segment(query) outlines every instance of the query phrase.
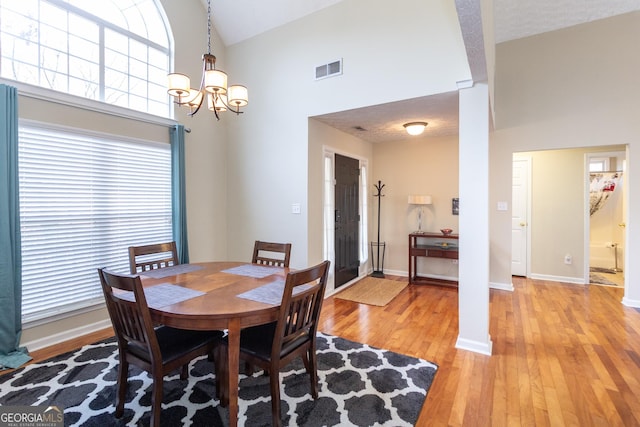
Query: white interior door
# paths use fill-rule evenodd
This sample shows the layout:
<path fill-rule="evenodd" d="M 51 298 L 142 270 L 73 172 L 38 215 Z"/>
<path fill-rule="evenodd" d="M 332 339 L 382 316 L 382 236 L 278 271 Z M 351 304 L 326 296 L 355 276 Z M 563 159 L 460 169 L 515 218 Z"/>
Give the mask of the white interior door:
<path fill-rule="evenodd" d="M 528 264 L 528 218 L 530 158 L 514 158 L 513 163 L 512 196 L 512 275 L 523 276 L 527 276 Z"/>

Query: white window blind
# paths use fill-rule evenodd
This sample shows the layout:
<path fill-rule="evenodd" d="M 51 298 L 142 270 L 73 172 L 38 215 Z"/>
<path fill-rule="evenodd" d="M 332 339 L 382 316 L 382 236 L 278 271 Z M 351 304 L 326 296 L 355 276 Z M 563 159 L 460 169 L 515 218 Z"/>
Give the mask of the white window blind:
<path fill-rule="evenodd" d="M 90 134 L 80 130 L 68 130 L 21 124 L 19 131 L 19 183 L 22 250 L 23 309 L 23 322 L 36 320 L 104 302 L 96 268 L 105 267 L 122 272 L 128 272 L 128 246 L 161 242 L 172 240 L 171 184 L 171 152 L 169 143 L 158 143 L 131 141 L 120 137 Z"/>

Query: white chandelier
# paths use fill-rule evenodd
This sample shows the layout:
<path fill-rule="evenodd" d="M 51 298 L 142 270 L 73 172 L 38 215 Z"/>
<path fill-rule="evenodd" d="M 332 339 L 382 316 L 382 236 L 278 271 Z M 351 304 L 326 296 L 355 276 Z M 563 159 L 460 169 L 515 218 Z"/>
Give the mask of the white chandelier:
<path fill-rule="evenodd" d="M 201 84 L 199 89 L 192 88 L 189 76 L 181 73 L 172 73 L 168 75 L 168 93 L 175 98 L 175 103 L 190 109 L 189 115 L 193 116 L 199 111 L 206 96 L 208 109 L 214 112 L 215 116 L 219 120 L 219 112 L 230 110 L 237 114 L 243 113 L 240 109 L 248 104 L 248 91 L 246 87 L 241 85 L 234 85 L 227 87 L 227 74 L 215 68 L 216 58 L 211 52 L 211 11 L 210 0 L 208 0 L 207 22 L 208 26 L 208 53 L 203 54 L 203 68 Z"/>

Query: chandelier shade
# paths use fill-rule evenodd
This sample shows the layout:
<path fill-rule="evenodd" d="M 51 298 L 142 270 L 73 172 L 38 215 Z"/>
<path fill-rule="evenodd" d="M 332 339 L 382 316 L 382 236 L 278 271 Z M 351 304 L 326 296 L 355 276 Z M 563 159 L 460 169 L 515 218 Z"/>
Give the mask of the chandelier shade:
<path fill-rule="evenodd" d="M 227 73 L 217 70 L 206 70 L 205 73 L 205 90 L 211 93 L 217 92 L 219 94 L 226 94 L 227 90 Z"/>
<path fill-rule="evenodd" d="M 228 93 L 229 103 L 238 107 L 242 107 L 248 105 L 248 90 L 245 86 L 239 85 L 233 85 L 228 88 Z"/>
<path fill-rule="evenodd" d="M 202 97 L 203 96 L 202 92 L 197 89 L 195 89 L 191 88 L 186 96 L 183 100 L 184 104 L 190 107 L 196 107 L 201 103 Z"/>
<path fill-rule="evenodd" d="M 207 108 L 214 112 L 216 119 L 220 118 L 218 113 L 230 110 L 237 114 L 243 113 L 240 108 L 248 105 L 248 88 L 241 85 L 228 86 L 228 76 L 224 71 L 216 69 L 216 58 L 211 52 L 211 1 L 207 0 L 207 20 L 208 52 L 202 55 L 203 64 L 201 85 L 199 89 L 192 88 L 189 76 L 181 73 L 174 73 L 168 74 L 167 89 L 168 94 L 175 98 L 175 103 L 190 109 L 189 115 L 193 117 L 199 110 L 207 97 Z"/>
<path fill-rule="evenodd" d="M 168 75 L 168 91 L 169 95 L 180 98 L 189 94 L 190 88 L 190 79 L 187 75 L 180 73 L 174 73 Z"/>
<path fill-rule="evenodd" d="M 208 94 L 207 99 L 208 109 L 212 111 L 216 111 L 220 112 L 227 111 L 226 102 L 226 95 L 220 95 L 216 97 L 212 94 Z"/>

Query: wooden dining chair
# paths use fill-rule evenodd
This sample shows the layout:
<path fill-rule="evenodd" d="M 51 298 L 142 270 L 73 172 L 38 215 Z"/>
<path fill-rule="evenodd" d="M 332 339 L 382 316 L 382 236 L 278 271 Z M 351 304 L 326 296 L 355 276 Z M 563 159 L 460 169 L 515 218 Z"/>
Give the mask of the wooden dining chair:
<path fill-rule="evenodd" d="M 291 248 L 291 243 L 275 243 L 271 242 L 255 241 L 253 254 L 252 263 L 266 265 L 284 267 L 289 267 Z M 276 257 L 277 253 L 281 256 Z"/>
<path fill-rule="evenodd" d="M 162 243 L 138 246 L 131 246 L 128 248 L 129 252 L 130 274 L 134 275 L 140 272 L 155 269 L 157 269 L 179 264 L 175 240 L 170 242 Z"/>
<path fill-rule="evenodd" d="M 187 379 L 189 362 L 200 356 L 209 355 L 210 359 L 214 357 L 214 348 L 223 334 L 221 331 L 194 331 L 171 328 L 166 326 L 154 327 L 139 276 L 114 274 L 103 269 L 98 269 L 101 285 L 117 342 L 119 358 L 115 416 L 119 418 L 123 416 L 128 374 L 128 366 L 132 364 L 150 373 L 153 381 L 151 399 L 152 410 L 150 426 L 159 426 L 163 391 L 164 376 L 181 367 L 180 379 Z"/>
<path fill-rule="evenodd" d="M 296 357 L 301 357 L 310 379 L 311 393 L 315 400 L 318 396 L 318 387 L 316 345 L 316 337 L 320 312 L 324 297 L 330 261 L 325 261 L 317 265 L 306 269 L 288 273 L 286 277 L 278 321 L 242 329 L 240 340 L 240 358 L 269 372 L 272 404 L 272 426 L 281 426 L 280 407 L 280 388 L 279 371 Z M 225 336 L 216 350 L 216 390 L 223 405 L 228 402 L 228 392 L 225 387 L 228 382 L 228 372 L 225 361 L 228 342 Z"/>

